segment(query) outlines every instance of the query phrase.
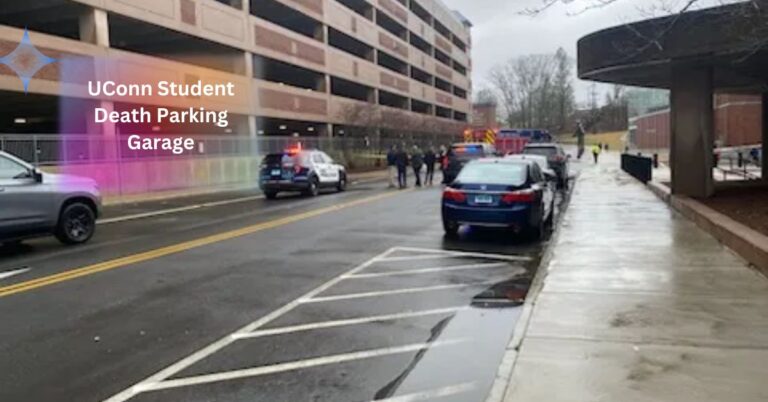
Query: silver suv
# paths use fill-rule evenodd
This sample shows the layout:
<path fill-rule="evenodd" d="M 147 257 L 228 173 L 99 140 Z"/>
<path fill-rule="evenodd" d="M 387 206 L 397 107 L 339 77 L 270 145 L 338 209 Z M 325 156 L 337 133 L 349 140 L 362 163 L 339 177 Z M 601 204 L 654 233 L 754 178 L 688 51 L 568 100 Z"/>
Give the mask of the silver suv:
<path fill-rule="evenodd" d="M 65 244 L 78 244 L 86 242 L 93 236 L 101 205 L 101 197 L 96 183 L 93 179 L 76 176 L 46 173 L 40 171 L 33 166 L 10 154 L 0 151 L 0 243 L 13 243 L 29 237 L 52 234 Z"/>

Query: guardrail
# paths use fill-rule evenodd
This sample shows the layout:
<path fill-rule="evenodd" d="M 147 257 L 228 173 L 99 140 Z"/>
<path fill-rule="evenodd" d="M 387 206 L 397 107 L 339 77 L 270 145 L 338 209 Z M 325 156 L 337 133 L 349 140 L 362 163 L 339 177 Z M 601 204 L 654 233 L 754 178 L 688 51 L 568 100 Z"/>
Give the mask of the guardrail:
<path fill-rule="evenodd" d="M 652 180 L 653 159 L 649 157 L 645 157 L 638 155 L 634 155 L 623 153 L 621 156 L 621 169 L 643 183 L 647 183 Z"/>

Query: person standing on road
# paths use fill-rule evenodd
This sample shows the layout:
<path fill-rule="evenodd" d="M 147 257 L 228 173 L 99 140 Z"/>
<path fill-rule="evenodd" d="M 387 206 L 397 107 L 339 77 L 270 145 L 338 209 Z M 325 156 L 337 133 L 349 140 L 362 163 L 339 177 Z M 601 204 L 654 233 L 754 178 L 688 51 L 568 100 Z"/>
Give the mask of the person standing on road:
<path fill-rule="evenodd" d="M 599 159 L 599 156 L 602 150 L 602 146 L 597 144 L 592 146 L 592 152 L 594 159 L 594 163 L 597 164 Z"/>
<path fill-rule="evenodd" d="M 416 183 L 416 187 L 422 187 L 421 175 L 421 171 L 423 166 L 424 161 L 424 157 L 422 152 L 418 146 L 414 144 L 411 160 L 411 164 L 414 172 Z"/>
<path fill-rule="evenodd" d="M 389 188 L 395 188 L 395 182 L 397 175 L 396 158 L 397 150 L 394 144 L 388 151 L 386 156 L 388 175 L 389 184 Z"/>
<path fill-rule="evenodd" d="M 430 146 L 424 154 L 424 162 L 426 165 L 426 174 L 424 180 L 424 184 L 428 186 L 432 186 L 433 182 L 435 166 L 437 159 L 434 149 Z"/>
<path fill-rule="evenodd" d="M 409 157 L 405 149 L 404 143 L 402 146 L 398 147 L 397 151 L 395 155 L 395 162 L 397 170 L 399 188 L 402 189 L 407 188 L 407 170 Z"/>

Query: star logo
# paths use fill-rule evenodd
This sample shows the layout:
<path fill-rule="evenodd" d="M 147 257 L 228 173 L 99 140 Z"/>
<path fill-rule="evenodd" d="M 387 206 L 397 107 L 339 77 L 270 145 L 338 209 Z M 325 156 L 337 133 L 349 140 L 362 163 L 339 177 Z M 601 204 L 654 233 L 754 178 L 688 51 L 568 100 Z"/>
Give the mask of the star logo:
<path fill-rule="evenodd" d="M 40 52 L 31 42 L 27 29 L 25 28 L 24 34 L 22 39 L 18 46 L 10 53 L 0 58 L 0 63 L 4 64 L 14 71 L 23 83 L 25 94 L 28 90 L 29 82 L 40 69 L 49 64 L 58 61 L 55 59 L 47 56 Z"/>

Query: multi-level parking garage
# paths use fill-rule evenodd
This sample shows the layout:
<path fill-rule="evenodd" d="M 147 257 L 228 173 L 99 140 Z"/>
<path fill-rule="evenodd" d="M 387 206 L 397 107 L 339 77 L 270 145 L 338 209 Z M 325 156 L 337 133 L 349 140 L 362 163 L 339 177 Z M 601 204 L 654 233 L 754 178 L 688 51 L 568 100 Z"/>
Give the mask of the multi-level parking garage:
<path fill-rule="evenodd" d="M 0 8 L 0 54 L 9 53 L 19 42 L 26 26 L 33 42 L 44 54 L 55 58 L 117 56 L 130 62 L 132 69 L 147 68 L 174 71 L 183 80 L 188 73 L 217 80 L 230 79 L 247 86 L 247 99 L 230 111 L 247 123 L 231 127 L 236 135 L 293 135 L 301 128 L 300 136 L 314 136 L 344 132 L 342 127 L 364 124 L 351 118 L 348 110 L 356 107 L 395 112 L 426 131 L 445 132 L 457 129 L 468 116 L 470 91 L 469 24 L 436 0 L 138 0 L 32 0 L 21 2 L 5 0 Z M 41 69 L 29 89 L 37 101 L 31 103 L 10 68 L 0 67 L 0 97 L 5 108 L 0 113 L 0 133 L 56 133 L 60 88 L 69 83 L 60 82 L 60 65 L 53 64 Z M 54 106 L 41 108 L 40 103 Z"/>
<path fill-rule="evenodd" d="M 32 43 L 45 55 L 59 60 L 38 70 L 25 95 L 22 83 L 11 69 L 0 64 L 0 147 L 36 162 L 56 164 L 63 152 L 79 161 L 101 162 L 126 158 L 118 143 L 138 131 L 154 135 L 196 134 L 205 143 L 206 173 L 195 173 L 196 179 L 170 180 L 170 186 L 139 185 L 143 190 L 152 191 L 236 182 L 252 182 L 255 163 L 253 148 L 259 146 L 257 153 L 280 146 L 279 138 L 303 137 L 310 143 L 356 142 L 379 150 L 391 142 L 429 138 L 432 144 L 444 143 L 459 135 L 470 110 L 471 74 L 469 22 L 436 0 L 48 0 L 0 1 L 0 56 L 10 53 L 20 42 L 27 27 Z M 87 97 L 84 76 L 115 80 L 145 77 L 179 83 L 234 83 L 237 95 L 231 99 L 216 98 L 152 99 L 152 106 L 228 110 L 230 126 L 177 127 L 149 125 L 93 124 L 85 114 L 96 107 L 120 111 L 143 105 L 135 99 Z M 74 174 L 106 170 L 83 162 Z M 197 165 L 177 169 L 197 172 Z M 60 144 L 64 138 L 74 146 Z M 134 192 L 123 187 L 116 192 Z M 33 142 L 25 136 L 36 135 Z"/>

